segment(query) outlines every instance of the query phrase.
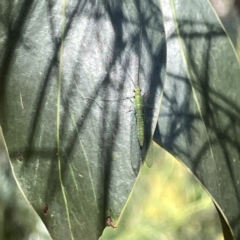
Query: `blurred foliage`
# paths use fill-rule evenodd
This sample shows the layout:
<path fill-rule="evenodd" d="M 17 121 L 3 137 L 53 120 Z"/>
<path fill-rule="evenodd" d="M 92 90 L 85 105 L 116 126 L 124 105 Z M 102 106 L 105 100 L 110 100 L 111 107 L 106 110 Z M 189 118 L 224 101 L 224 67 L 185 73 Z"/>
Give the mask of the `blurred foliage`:
<path fill-rule="evenodd" d="M 122 215 L 121 220 L 116 229 L 107 226 L 99 240 L 123 240 L 145 240 L 149 239 L 154 240 L 173 240 L 178 239 L 191 240 L 206 239 L 223 240 L 221 226 L 218 215 L 210 197 L 204 190 L 201 185 L 187 169 L 173 157 L 155 144 L 153 151 L 154 151 L 154 162 L 151 170 L 145 165 L 142 169 L 131 196 Z"/>

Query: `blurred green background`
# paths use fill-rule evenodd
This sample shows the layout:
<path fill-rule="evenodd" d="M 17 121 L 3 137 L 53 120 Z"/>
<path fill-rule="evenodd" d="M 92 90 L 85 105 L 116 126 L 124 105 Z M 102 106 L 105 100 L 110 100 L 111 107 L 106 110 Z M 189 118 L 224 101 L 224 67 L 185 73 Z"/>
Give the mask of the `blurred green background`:
<path fill-rule="evenodd" d="M 202 239 L 209 240 L 223 240 L 221 225 L 219 218 L 210 196 L 206 193 L 201 185 L 195 178 L 188 169 L 169 154 L 158 146 L 154 145 L 151 152 L 148 157 L 155 159 L 153 165 L 150 169 L 144 164 L 134 188 L 131 196 L 122 215 L 121 219 L 116 229 L 107 226 L 99 240 L 176 240 L 198 240 Z"/>

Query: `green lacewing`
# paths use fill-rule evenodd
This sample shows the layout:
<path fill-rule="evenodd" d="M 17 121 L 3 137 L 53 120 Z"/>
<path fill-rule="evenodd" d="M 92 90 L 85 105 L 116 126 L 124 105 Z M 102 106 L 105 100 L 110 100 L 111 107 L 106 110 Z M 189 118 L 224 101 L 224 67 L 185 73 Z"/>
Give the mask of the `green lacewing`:
<path fill-rule="evenodd" d="M 139 76 L 140 70 L 141 52 L 141 44 L 140 47 L 140 54 L 139 58 L 138 75 L 138 85 L 135 89 L 134 91 L 135 93 L 135 98 L 134 102 L 136 119 L 137 125 L 137 130 L 138 138 L 141 150 L 143 148 L 145 139 L 145 129 L 144 110 L 144 105 L 143 98 L 141 94 L 141 90 L 139 86 Z M 151 140 L 149 152 L 146 159 L 146 163 L 150 169 L 153 163 L 153 145 Z"/>
<path fill-rule="evenodd" d="M 134 99 L 135 116 L 136 114 L 137 131 L 138 139 L 141 150 L 142 149 L 144 145 L 145 135 L 145 128 L 144 113 L 144 109 L 143 98 L 141 94 L 141 90 L 140 87 L 136 87 L 134 91 L 135 93 Z M 149 168 L 150 167 L 151 167 L 153 163 L 153 156 L 150 156 L 153 154 L 148 154 L 148 157 L 146 158 L 146 162 Z M 152 144 L 151 142 L 149 151 L 152 153 Z"/>
<path fill-rule="evenodd" d="M 136 118 L 137 130 L 138 139 L 141 150 L 143 149 L 145 138 L 145 130 L 144 111 L 144 107 L 143 98 L 141 94 L 141 89 L 139 86 L 139 75 L 140 69 L 141 51 L 141 44 L 140 47 L 140 51 L 138 67 L 138 76 L 137 83 L 138 81 L 138 86 L 136 86 L 134 92 L 135 92 L 134 101 L 135 114 Z M 146 160 L 148 167 L 151 167 L 153 162 L 151 157 L 148 157 Z M 131 77 L 130 78 L 134 85 L 135 85 Z M 152 143 L 150 147 L 151 149 L 152 147 Z"/>
<path fill-rule="evenodd" d="M 144 125 L 143 108 L 143 101 L 141 93 L 141 89 L 138 87 L 136 87 L 134 91 L 135 92 L 134 103 L 135 112 L 137 125 L 137 131 L 139 143 L 141 148 L 143 147 L 144 143 Z"/>

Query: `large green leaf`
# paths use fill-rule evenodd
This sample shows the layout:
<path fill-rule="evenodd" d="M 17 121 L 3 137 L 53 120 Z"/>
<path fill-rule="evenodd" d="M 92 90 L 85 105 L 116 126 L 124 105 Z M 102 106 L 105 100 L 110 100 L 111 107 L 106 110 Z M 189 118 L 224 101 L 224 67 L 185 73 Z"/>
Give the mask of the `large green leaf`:
<path fill-rule="evenodd" d="M 185 164 L 202 183 L 213 198 L 219 210 L 231 227 L 236 239 L 240 239 L 240 165 L 239 154 L 240 144 L 239 140 L 240 128 L 240 101 L 239 97 L 240 87 L 239 81 L 240 71 L 236 55 L 231 43 L 216 15 L 207 1 L 193 0 L 189 1 L 177 0 L 167 1 L 161 0 L 167 41 L 167 73 L 163 90 L 158 126 L 155 136 L 155 140 Z M 233 239 L 229 235 L 227 239 Z"/>
<path fill-rule="evenodd" d="M 5 0 L 1 2 L 1 33 L 2 39 L 0 43 L 1 55 L 0 111 L 1 123 L 16 177 L 26 196 L 47 227 L 53 239 L 97 239 L 106 225 L 106 218 L 109 214 L 115 221 L 119 216 L 129 195 L 147 151 L 152 132 L 157 122 L 158 105 L 165 61 L 165 42 L 162 35 L 163 29 L 159 2 L 149 1 L 142 3 L 135 1 L 48 1 L 36 1 L 22 0 L 15 2 Z M 133 90 L 139 84 L 145 96 L 146 110 L 146 140 L 142 151 L 138 143 L 136 121 L 133 109 Z M 49 207 L 46 212 L 45 203 Z M 140 76 L 140 81 L 138 81 L 138 71 Z"/>

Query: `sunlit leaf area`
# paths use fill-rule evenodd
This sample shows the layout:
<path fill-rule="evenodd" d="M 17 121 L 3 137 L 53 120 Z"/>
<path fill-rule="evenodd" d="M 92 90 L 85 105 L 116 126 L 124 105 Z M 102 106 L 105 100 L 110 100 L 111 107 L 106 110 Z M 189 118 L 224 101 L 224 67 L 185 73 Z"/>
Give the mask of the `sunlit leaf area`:
<path fill-rule="evenodd" d="M 184 165 L 158 146 L 154 146 L 153 152 L 154 158 L 154 164 L 150 169 L 145 165 L 142 169 L 131 196 L 116 229 L 109 227 L 105 228 L 100 240 L 123 240 L 121 239 L 130 240 L 136 239 L 139 240 L 145 240 L 149 239 L 154 240 L 182 240 L 195 240 L 206 239 L 223 240 L 221 225 L 219 218 L 210 196 L 206 193 L 201 185 L 187 169 Z"/>

